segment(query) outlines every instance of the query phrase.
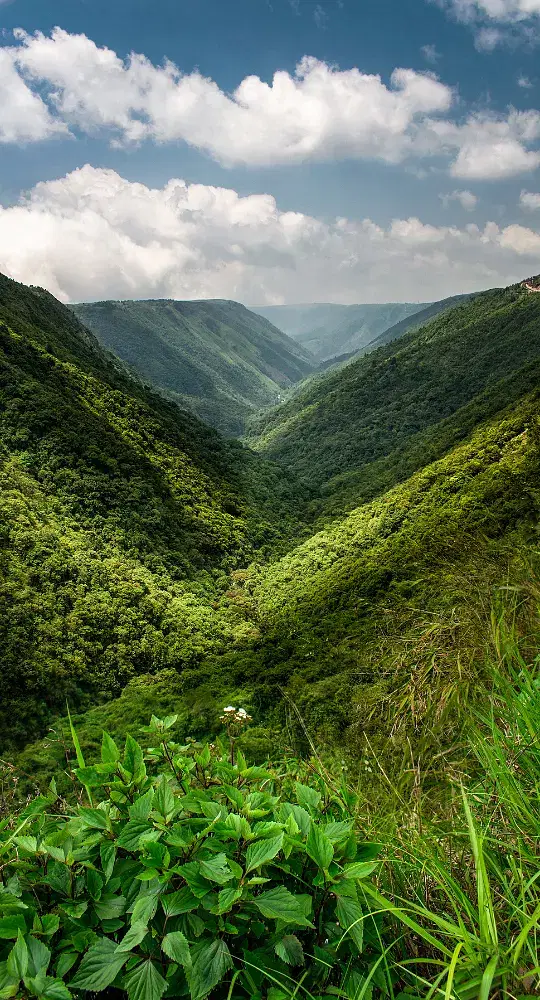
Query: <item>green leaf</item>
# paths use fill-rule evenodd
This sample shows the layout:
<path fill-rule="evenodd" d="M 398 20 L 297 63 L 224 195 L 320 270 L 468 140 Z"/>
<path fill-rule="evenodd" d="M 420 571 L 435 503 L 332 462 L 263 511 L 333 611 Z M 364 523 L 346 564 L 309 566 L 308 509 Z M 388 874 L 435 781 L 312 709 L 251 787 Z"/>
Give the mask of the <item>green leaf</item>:
<path fill-rule="evenodd" d="M 75 773 L 77 778 L 85 787 L 88 791 L 89 788 L 102 786 L 106 780 L 106 775 L 100 772 L 96 766 L 87 766 L 75 769 Z"/>
<path fill-rule="evenodd" d="M 17 940 L 7 957 L 7 974 L 15 979 L 20 980 L 26 976 L 28 970 L 29 958 L 29 954 L 27 944 L 20 930 L 17 936 Z"/>
<path fill-rule="evenodd" d="M 47 971 L 51 957 L 51 952 L 44 943 L 29 934 L 27 941 L 29 956 L 28 969 L 27 974 L 34 977 Z"/>
<path fill-rule="evenodd" d="M 209 892 L 211 887 L 206 879 L 202 875 L 200 869 L 200 864 L 197 862 L 189 862 L 179 867 L 178 870 L 185 880 L 195 896 L 201 898 Z"/>
<path fill-rule="evenodd" d="M 334 855 L 334 849 L 331 842 L 316 824 L 312 822 L 310 831 L 307 840 L 306 849 L 307 853 L 318 866 L 322 870 L 327 871 Z"/>
<path fill-rule="evenodd" d="M 72 994 L 64 983 L 59 978 L 46 977 L 44 987 L 40 995 L 40 1000 L 72 1000 Z"/>
<path fill-rule="evenodd" d="M 296 782 L 295 789 L 295 794 L 299 805 L 308 810 L 317 808 L 321 800 L 321 794 L 310 787 Z"/>
<path fill-rule="evenodd" d="M 199 906 L 200 900 L 193 894 L 188 886 L 184 886 L 181 890 L 163 897 L 161 901 L 164 912 L 169 917 L 173 917 L 193 911 Z"/>
<path fill-rule="evenodd" d="M 221 980 L 228 970 L 233 967 L 233 962 L 226 942 L 222 939 L 217 939 L 208 944 L 204 943 L 198 946 L 194 957 L 192 970 L 189 981 L 192 1000 L 201 1000 L 208 995 Z"/>
<path fill-rule="evenodd" d="M 7 964 L 5 961 L 0 963 L 0 998 L 7 998 L 15 996 L 19 988 L 19 980 L 8 973 L 7 968 Z"/>
<path fill-rule="evenodd" d="M 105 938 L 100 938 L 95 944 L 91 946 L 83 958 L 80 966 L 70 985 L 73 989 L 79 989 L 91 991 L 100 991 L 111 985 L 125 963 L 133 956 L 129 953 L 116 953 L 116 942 Z"/>
<path fill-rule="evenodd" d="M 314 927 L 305 917 L 304 903 L 299 897 L 295 896 L 281 885 L 256 897 L 253 902 L 264 916 L 271 919 L 277 919 L 303 926 Z"/>
<path fill-rule="evenodd" d="M 115 919 L 122 916 L 126 907 L 126 897 L 110 895 L 111 896 L 102 896 L 101 901 L 94 903 L 95 912 L 101 920 L 108 920 Z"/>
<path fill-rule="evenodd" d="M 157 812 L 166 819 L 172 815 L 175 809 L 175 797 L 166 776 L 162 775 L 156 789 L 155 802 L 154 807 Z"/>
<path fill-rule="evenodd" d="M 105 731 L 104 731 L 102 736 L 101 759 L 103 763 L 110 763 L 114 764 L 120 760 L 120 752 L 118 747 L 113 738 Z"/>
<path fill-rule="evenodd" d="M 133 782 L 138 785 L 142 783 L 146 776 L 146 768 L 144 762 L 142 748 L 129 734 L 126 739 L 123 764 L 126 769 L 132 776 Z"/>
<path fill-rule="evenodd" d="M 127 822 L 120 834 L 117 840 L 117 845 L 131 852 L 137 852 L 140 848 L 140 840 L 142 836 L 153 834 L 154 830 L 153 826 L 145 820 L 134 819 Z"/>
<path fill-rule="evenodd" d="M 97 901 L 101 898 L 103 887 L 103 879 L 97 871 L 93 869 L 88 869 L 86 878 L 88 893 L 91 898 L 95 901 Z"/>
<path fill-rule="evenodd" d="M 110 879 L 113 872 L 116 856 L 116 848 L 114 844 L 110 842 L 100 844 L 100 855 L 105 882 L 106 884 Z"/>
<path fill-rule="evenodd" d="M 242 889 L 230 887 L 220 891 L 218 895 L 218 904 L 216 908 L 212 910 L 219 915 L 229 912 L 234 904 L 242 895 Z"/>
<path fill-rule="evenodd" d="M 78 953 L 74 951 L 66 951 L 61 954 L 56 965 L 56 974 L 58 978 L 63 979 L 71 969 L 78 959 L 79 957 Z"/>
<path fill-rule="evenodd" d="M 338 897 L 336 909 L 336 916 L 339 924 L 342 929 L 349 933 L 355 943 L 359 953 L 361 953 L 363 948 L 363 933 L 364 923 L 363 912 L 359 903 L 347 897 Z"/>
<path fill-rule="evenodd" d="M 278 836 L 269 839 L 258 841 L 250 845 L 246 853 L 246 866 L 245 870 L 246 874 L 255 869 L 259 868 L 264 864 L 273 859 L 279 852 L 283 846 L 284 834 L 280 833 Z"/>
<path fill-rule="evenodd" d="M 116 949 L 116 952 L 126 952 L 140 944 L 148 932 L 147 924 L 141 921 L 134 921 L 131 925 L 124 937 Z"/>
<path fill-rule="evenodd" d="M 302 944 L 298 938 L 294 935 L 285 935 L 275 946 L 275 951 L 279 958 L 280 958 L 289 965 L 294 966 L 299 966 L 304 965 L 304 956 Z"/>
<path fill-rule="evenodd" d="M 137 798 L 133 804 L 129 808 L 129 815 L 131 820 L 147 821 L 152 810 L 154 801 L 154 789 L 150 788 L 145 794 Z"/>
<path fill-rule="evenodd" d="M 346 820 L 348 821 L 330 822 L 323 827 L 323 830 L 328 839 L 333 843 L 337 843 L 342 840 L 348 838 L 353 829 L 353 820 Z"/>
<path fill-rule="evenodd" d="M 77 816 L 83 821 L 84 825 L 92 829 L 106 830 L 110 827 L 108 816 L 103 810 L 95 808 L 79 808 Z"/>
<path fill-rule="evenodd" d="M 19 931 L 26 932 L 26 923 L 23 915 L 18 913 L 0 918 L 0 939 L 16 939 Z"/>
<path fill-rule="evenodd" d="M 359 880 L 368 877 L 379 866 L 375 863 L 361 862 L 348 865 L 345 866 L 342 874 L 344 878 Z"/>
<path fill-rule="evenodd" d="M 47 937 L 51 937 L 59 930 L 60 917 L 56 914 L 46 914 L 41 917 L 42 927 L 43 928 L 42 933 Z"/>
<path fill-rule="evenodd" d="M 233 874 L 227 863 L 227 857 L 223 852 L 212 857 L 200 861 L 200 873 L 204 878 L 222 885 L 231 880 Z"/>
<path fill-rule="evenodd" d="M 166 935 L 162 942 L 161 946 L 166 955 L 175 962 L 183 966 L 187 971 L 192 969 L 192 961 L 188 942 L 183 933 L 176 931 Z"/>
<path fill-rule="evenodd" d="M 155 895 L 143 894 L 136 899 L 131 918 L 132 924 L 138 923 L 142 923 L 146 926 L 155 915 L 159 901 Z"/>
<path fill-rule="evenodd" d="M 123 986 L 128 992 L 129 1000 L 159 1000 L 167 988 L 167 981 L 162 977 L 154 963 L 149 959 L 139 965 L 124 977 Z"/>

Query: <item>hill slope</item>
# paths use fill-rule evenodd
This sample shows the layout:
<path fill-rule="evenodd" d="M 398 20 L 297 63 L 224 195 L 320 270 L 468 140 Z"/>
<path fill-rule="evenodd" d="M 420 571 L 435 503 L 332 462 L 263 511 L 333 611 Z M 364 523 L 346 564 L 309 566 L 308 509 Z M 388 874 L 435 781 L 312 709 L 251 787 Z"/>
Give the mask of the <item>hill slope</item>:
<path fill-rule="evenodd" d="M 431 320 L 429 324 L 335 372 L 311 381 L 291 401 L 261 417 L 257 425 L 258 436 L 253 443 L 262 453 L 275 458 L 321 488 L 335 477 L 363 470 L 404 447 L 412 447 L 415 438 L 449 418 L 481 394 L 495 390 L 496 384 L 540 356 L 540 301 L 517 287 L 485 293 Z M 407 475 L 435 456 L 418 449 L 414 462 L 407 467 Z M 465 421 L 463 433 L 468 433 L 475 422 Z M 514 394 L 526 389 L 519 379 Z"/>
<path fill-rule="evenodd" d="M 426 303 L 388 303 L 357 305 L 321 304 L 291 306 L 268 306 L 254 309 L 314 355 L 318 361 L 324 361 L 342 354 L 357 352 L 389 328 L 422 310 L 426 307 Z"/>
<path fill-rule="evenodd" d="M 149 300 L 139 301 L 85 303 L 71 306 L 76 315 L 92 330 L 100 342 L 126 362 L 146 380 L 170 398 L 195 412 L 199 417 L 227 434 L 240 435 L 247 416 L 255 410 L 276 403 L 281 390 L 302 379 L 313 367 L 308 353 L 267 321 L 236 302 L 217 300 L 197 301 Z"/>
<path fill-rule="evenodd" d="M 213 649 L 244 641 L 249 628 L 235 610 L 218 611 L 216 601 L 228 580 L 228 572 L 276 534 L 275 523 L 285 524 L 294 503 L 279 476 L 236 443 L 229 444 L 190 415 L 128 377 L 70 311 L 41 289 L 30 289 L 0 275 L 0 626 L 2 654 L 0 725 L 2 746 L 40 732 L 68 697 L 73 705 L 87 705 L 118 693 L 131 676 L 169 666 L 178 669 Z"/>

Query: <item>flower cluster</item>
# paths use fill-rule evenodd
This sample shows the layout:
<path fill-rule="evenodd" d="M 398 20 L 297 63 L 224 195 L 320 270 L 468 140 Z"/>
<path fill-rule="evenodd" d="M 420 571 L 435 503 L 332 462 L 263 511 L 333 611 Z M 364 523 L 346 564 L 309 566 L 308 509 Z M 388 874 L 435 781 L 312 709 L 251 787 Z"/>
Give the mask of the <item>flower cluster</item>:
<path fill-rule="evenodd" d="M 233 706 L 228 706 L 223 709 L 223 714 L 220 718 L 220 721 L 224 724 L 229 726 L 233 723 L 244 725 L 253 720 L 252 717 L 242 708 L 237 709 Z"/>

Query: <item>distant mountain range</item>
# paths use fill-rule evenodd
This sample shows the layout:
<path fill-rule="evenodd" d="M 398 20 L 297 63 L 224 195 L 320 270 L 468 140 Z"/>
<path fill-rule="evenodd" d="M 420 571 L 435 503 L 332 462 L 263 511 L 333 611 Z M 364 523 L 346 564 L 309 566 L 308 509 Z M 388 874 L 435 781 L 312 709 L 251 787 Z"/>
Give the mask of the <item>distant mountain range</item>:
<path fill-rule="evenodd" d="M 241 435 L 247 417 L 257 410 L 279 402 L 281 392 L 299 381 L 316 367 L 316 362 L 306 348 L 294 341 L 264 318 L 236 302 L 221 300 L 187 301 L 163 300 L 105 301 L 72 305 L 73 312 L 95 335 L 103 346 L 114 352 L 142 378 L 167 396 L 227 435 Z"/>
<path fill-rule="evenodd" d="M 456 304 L 467 296 L 457 296 L 434 303 L 397 303 L 352 305 L 322 304 L 254 307 L 253 311 L 267 319 L 311 353 L 321 363 L 331 360 L 344 361 L 360 352 L 364 352 L 403 335 L 410 328 L 421 325 L 434 315 Z M 394 331 L 387 337 L 387 332 Z"/>

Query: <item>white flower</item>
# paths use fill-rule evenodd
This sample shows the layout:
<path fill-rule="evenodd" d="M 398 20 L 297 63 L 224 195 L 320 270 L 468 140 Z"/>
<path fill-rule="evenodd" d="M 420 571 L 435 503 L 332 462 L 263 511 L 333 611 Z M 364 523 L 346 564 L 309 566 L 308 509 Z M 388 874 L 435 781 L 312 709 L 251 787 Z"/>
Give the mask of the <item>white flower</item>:
<path fill-rule="evenodd" d="M 228 706 L 223 709 L 224 713 L 232 713 L 236 712 L 236 711 L 235 707 L 231 706 Z"/>
<path fill-rule="evenodd" d="M 245 709 L 241 708 L 239 708 L 237 713 L 240 717 L 245 718 L 247 717 L 247 713 Z"/>

